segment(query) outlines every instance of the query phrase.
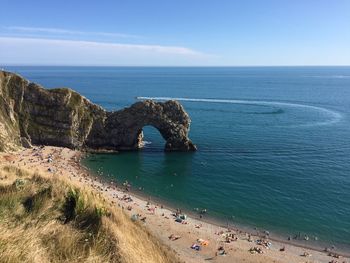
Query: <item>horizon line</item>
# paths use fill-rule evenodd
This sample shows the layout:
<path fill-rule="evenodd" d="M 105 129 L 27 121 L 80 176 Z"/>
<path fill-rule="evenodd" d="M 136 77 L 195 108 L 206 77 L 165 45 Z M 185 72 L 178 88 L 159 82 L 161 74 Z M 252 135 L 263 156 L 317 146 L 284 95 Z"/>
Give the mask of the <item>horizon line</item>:
<path fill-rule="evenodd" d="M 58 65 L 52 64 L 0 64 L 0 67 L 22 67 L 20 66 L 27 67 L 165 67 L 163 68 L 170 67 L 204 67 L 202 68 L 209 67 L 244 67 L 350 67 L 350 64 L 345 65 L 341 64 L 337 65 L 336 64 L 328 65 L 311 65 L 313 64 L 307 65 L 253 65 L 80 65 L 78 64 L 72 65 L 56 64 Z"/>

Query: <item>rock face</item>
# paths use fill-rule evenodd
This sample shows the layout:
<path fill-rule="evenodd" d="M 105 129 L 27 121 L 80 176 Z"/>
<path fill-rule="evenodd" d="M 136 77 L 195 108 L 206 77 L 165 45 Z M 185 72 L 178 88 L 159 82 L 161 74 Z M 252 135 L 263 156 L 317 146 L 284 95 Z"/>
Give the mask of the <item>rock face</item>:
<path fill-rule="evenodd" d="M 36 84 L 31 83 L 18 75 L 0 70 L 0 151 L 14 150 L 20 146 L 28 147 L 32 145 L 45 145 L 60 146 L 77 149 L 110 150 L 114 151 L 121 150 L 131 150 L 140 149 L 143 144 L 143 137 L 142 130 L 144 126 L 149 125 L 154 126 L 159 131 L 166 142 L 165 151 L 195 151 L 196 147 L 188 137 L 190 118 L 180 103 L 176 101 L 169 101 L 162 103 L 149 100 L 138 102 L 120 111 L 108 112 L 99 106 L 92 103 L 86 98 L 71 90 L 66 88 L 47 90 Z"/>

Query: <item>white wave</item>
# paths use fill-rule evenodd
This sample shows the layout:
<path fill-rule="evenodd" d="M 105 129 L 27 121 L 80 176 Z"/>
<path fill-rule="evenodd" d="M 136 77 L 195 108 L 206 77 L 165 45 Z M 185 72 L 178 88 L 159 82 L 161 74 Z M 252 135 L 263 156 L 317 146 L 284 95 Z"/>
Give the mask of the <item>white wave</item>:
<path fill-rule="evenodd" d="M 238 104 L 247 105 L 257 105 L 278 106 L 287 107 L 304 108 L 313 110 L 321 112 L 331 117 L 330 120 L 323 121 L 310 124 L 302 124 L 297 126 L 304 126 L 328 125 L 339 122 L 342 118 L 342 114 L 338 112 L 328 109 L 322 107 L 304 104 L 286 102 L 266 101 L 251 100 L 221 99 L 211 99 L 193 98 L 159 97 L 136 97 L 136 99 L 141 100 L 145 100 L 149 99 L 154 100 L 159 100 L 163 101 L 170 100 L 184 101 L 195 102 L 218 103 Z"/>

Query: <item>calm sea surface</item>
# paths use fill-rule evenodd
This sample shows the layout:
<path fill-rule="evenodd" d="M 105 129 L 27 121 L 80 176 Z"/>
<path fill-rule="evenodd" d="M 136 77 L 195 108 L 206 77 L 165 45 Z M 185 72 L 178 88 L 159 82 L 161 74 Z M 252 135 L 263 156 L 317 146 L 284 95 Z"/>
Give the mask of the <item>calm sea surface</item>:
<path fill-rule="evenodd" d="M 198 147 L 198 153 L 163 153 L 164 140 L 155 128 L 144 127 L 146 148 L 139 152 L 125 152 L 117 154 L 93 155 L 84 162 L 88 167 L 120 182 L 130 181 L 134 188 L 144 187 L 143 193 L 160 199 L 177 207 L 190 210 L 196 208 L 208 210 L 208 216 L 227 222 L 265 229 L 285 237 L 296 233 L 307 234 L 312 239 L 317 235 L 319 242 L 335 244 L 350 252 L 350 67 L 302 67 L 190 68 L 66 67 L 5 67 L 47 87 L 71 87 L 94 102 L 110 110 L 120 109 L 135 102 L 138 96 L 155 98 L 159 97 L 182 98 L 182 103 L 192 119 L 190 137 Z"/>

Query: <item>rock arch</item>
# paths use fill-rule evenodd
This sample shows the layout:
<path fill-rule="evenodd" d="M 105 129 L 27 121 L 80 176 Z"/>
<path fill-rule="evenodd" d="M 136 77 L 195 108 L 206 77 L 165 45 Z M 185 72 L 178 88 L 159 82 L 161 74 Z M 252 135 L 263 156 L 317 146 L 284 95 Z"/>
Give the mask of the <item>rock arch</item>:
<path fill-rule="evenodd" d="M 110 114 L 107 119 L 106 131 L 109 135 L 108 137 L 109 143 L 113 144 L 116 149 L 125 149 L 130 150 L 142 148 L 143 142 L 143 135 L 142 131 L 144 126 L 152 126 L 157 129 L 165 141 L 165 151 L 195 151 L 196 147 L 188 137 L 190 122 L 191 122 L 189 117 L 180 103 L 176 101 L 156 102 L 150 100 L 146 100 L 135 103 L 130 107 Z"/>
<path fill-rule="evenodd" d="M 64 88 L 47 90 L 39 85 L 30 82 L 18 75 L 10 72 L 0 71 L 0 151 L 7 151 L 16 149 L 21 146 L 44 145 L 61 146 L 78 149 L 109 150 L 113 151 L 139 149 L 142 141 L 142 128 L 148 124 L 158 129 L 165 140 L 165 151 L 193 151 L 197 148 L 188 137 L 190 118 L 180 103 L 176 101 L 156 102 L 149 100 L 137 102 L 129 107 L 118 111 L 109 112 L 70 89 Z"/>

